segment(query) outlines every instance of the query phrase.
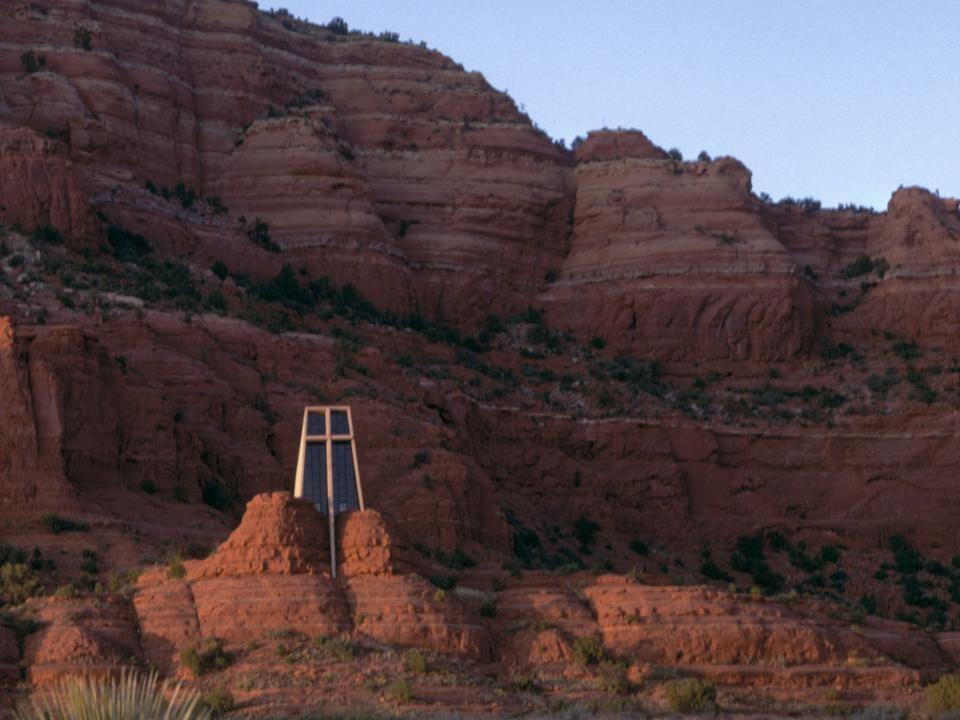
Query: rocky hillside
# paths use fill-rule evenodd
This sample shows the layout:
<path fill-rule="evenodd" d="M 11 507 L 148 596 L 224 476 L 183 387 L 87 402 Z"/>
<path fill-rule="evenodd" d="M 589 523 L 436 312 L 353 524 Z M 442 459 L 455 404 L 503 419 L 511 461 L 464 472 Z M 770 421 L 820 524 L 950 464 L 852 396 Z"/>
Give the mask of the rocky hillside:
<path fill-rule="evenodd" d="M 749 170 L 733 157 L 684 161 L 636 131 L 596 130 L 571 151 L 554 143 L 504 94 L 436 51 L 335 26 L 321 27 L 229 0 L 7 2 L 0 10 L 0 564 L 6 630 L 0 629 L 0 677 L 41 684 L 88 663 L 104 670 L 147 663 L 182 673 L 182 649 L 219 637 L 235 661 L 222 679 L 251 710 L 401 703 L 378 678 L 402 671 L 404 646 L 429 651 L 431 672 L 412 674 L 413 695 L 434 710 L 546 712 L 553 703 L 665 703 L 668 682 L 690 674 L 714 679 L 730 707 L 788 710 L 813 703 L 915 702 L 919 686 L 953 666 L 960 620 L 960 543 L 955 532 L 960 353 L 959 203 L 918 188 L 899 188 L 883 212 L 756 195 Z M 312 537 L 316 523 L 282 496 L 253 497 L 291 489 L 303 405 L 329 402 L 352 404 L 367 501 L 378 520 L 356 519 L 355 564 L 333 582 L 313 555 L 287 552 L 290 537 Z M 351 670 L 328 668 L 329 648 L 309 645 L 307 635 L 349 638 Z M 271 648 L 296 646 L 294 683 Z M 289 534 L 270 535 L 271 522 L 291 524 Z M 691 644 L 669 650 L 679 628 Z"/>

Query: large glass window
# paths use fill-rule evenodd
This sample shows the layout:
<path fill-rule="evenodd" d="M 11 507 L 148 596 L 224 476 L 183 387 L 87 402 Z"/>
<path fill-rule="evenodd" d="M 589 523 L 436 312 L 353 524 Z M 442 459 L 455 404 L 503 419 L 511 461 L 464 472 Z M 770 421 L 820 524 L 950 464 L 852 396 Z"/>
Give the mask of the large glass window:
<path fill-rule="evenodd" d="M 333 435 L 349 435 L 350 431 L 348 417 L 346 412 L 341 410 L 331 410 L 331 430 Z"/>
<path fill-rule="evenodd" d="M 312 441 L 306 443 L 306 447 L 303 472 L 303 497 L 312 500 L 316 508 L 323 514 L 327 514 L 327 480 L 326 441 Z"/>
<path fill-rule="evenodd" d="M 355 440 L 352 434 L 352 421 L 349 408 L 311 407 L 305 410 L 305 415 L 295 490 L 296 496 L 310 499 L 321 513 L 334 515 L 340 512 L 362 509 L 363 504 L 356 459 Z M 328 507 L 328 500 L 331 496 L 333 500 L 332 507 Z"/>
<path fill-rule="evenodd" d="M 312 411 L 308 412 L 307 427 L 307 435 L 322 436 L 326 435 L 326 429 L 325 413 L 321 412 Z"/>

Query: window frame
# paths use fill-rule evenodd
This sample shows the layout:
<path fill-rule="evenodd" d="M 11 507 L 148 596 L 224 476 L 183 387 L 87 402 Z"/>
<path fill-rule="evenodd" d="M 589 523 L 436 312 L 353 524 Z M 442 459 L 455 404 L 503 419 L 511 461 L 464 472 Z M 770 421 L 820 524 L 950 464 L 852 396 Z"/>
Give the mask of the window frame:
<path fill-rule="evenodd" d="M 303 415 L 301 435 L 293 496 L 300 498 L 304 497 L 304 478 L 306 450 L 308 443 L 323 443 L 325 452 L 327 494 L 326 501 L 330 540 L 331 568 L 332 577 L 336 578 L 335 518 L 338 513 L 334 505 L 334 482 L 332 453 L 334 442 L 350 442 L 357 497 L 359 510 L 365 509 L 351 407 L 342 405 L 305 406 Z M 332 416 L 334 412 L 342 412 L 346 413 L 348 433 L 332 433 Z M 311 414 L 324 414 L 324 434 L 308 434 L 308 425 Z"/>

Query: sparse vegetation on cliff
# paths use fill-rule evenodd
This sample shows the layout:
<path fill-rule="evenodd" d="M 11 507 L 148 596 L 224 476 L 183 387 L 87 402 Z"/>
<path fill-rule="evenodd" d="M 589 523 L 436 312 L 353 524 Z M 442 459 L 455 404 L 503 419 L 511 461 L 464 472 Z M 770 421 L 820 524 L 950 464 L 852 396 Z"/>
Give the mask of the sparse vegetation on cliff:
<path fill-rule="evenodd" d="M 37 54 L 31 49 L 22 53 L 20 57 L 21 68 L 27 73 L 35 73 L 43 70 L 46 66 L 46 60 L 45 56 L 41 54 Z"/>

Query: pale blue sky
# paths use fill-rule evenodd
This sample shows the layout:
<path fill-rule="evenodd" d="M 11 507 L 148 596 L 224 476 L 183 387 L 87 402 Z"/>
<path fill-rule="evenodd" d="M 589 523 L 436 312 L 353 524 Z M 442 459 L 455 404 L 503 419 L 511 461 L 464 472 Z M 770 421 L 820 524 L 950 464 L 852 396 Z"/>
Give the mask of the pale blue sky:
<path fill-rule="evenodd" d="M 754 189 L 779 196 L 814 196 L 829 205 L 847 201 L 883 208 L 898 185 L 923 185 L 947 195 L 960 195 L 960 3 L 936 0 L 713 0 L 483 0 L 287 0 L 260 3 L 262 8 L 282 7 L 321 24 L 337 14 L 358 30 L 391 30 L 444 52 L 470 70 L 480 70 L 494 87 L 507 91 L 549 135 L 567 139 L 599 127 L 637 127 L 663 148 L 677 147 L 689 158 L 701 151 L 738 156 L 754 173 Z"/>

